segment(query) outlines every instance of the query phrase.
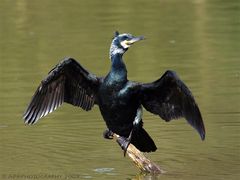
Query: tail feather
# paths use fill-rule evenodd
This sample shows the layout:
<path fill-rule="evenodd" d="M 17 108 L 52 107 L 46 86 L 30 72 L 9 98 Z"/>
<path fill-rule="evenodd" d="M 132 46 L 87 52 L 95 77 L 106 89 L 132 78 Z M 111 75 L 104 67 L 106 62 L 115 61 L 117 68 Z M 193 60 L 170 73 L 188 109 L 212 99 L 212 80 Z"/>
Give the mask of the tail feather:
<path fill-rule="evenodd" d="M 135 131 L 133 131 L 131 142 L 133 145 L 141 151 L 144 152 L 153 152 L 157 150 L 157 148 L 154 142 L 150 136 L 143 128 L 140 128 Z"/>

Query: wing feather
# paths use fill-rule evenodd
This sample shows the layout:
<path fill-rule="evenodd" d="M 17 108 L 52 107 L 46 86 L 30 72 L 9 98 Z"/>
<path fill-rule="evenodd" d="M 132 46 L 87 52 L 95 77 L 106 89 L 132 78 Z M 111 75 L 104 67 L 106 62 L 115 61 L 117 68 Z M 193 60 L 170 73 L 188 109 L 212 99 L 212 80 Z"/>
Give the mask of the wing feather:
<path fill-rule="evenodd" d="M 77 61 L 72 58 L 66 58 L 57 65 L 50 71 L 48 75 L 41 83 L 37 89 L 23 116 L 26 124 L 33 124 L 37 122 L 41 118 L 52 112 L 60 106 L 64 102 L 80 107 L 85 110 L 91 110 L 91 109 L 97 101 L 96 99 L 96 95 L 100 81 L 100 79 L 83 68 Z"/>
<path fill-rule="evenodd" d="M 171 71 L 166 71 L 164 75 L 159 79 L 155 82 L 141 85 L 141 102 L 145 108 L 145 109 L 154 114 L 158 115 L 167 122 L 173 119 L 177 119 L 183 117 L 198 131 L 202 139 L 206 138 L 205 137 L 205 129 L 201 114 L 197 104 L 194 99 L 193 95 L 185 84 L 178 77 L 175 72 Z"/>

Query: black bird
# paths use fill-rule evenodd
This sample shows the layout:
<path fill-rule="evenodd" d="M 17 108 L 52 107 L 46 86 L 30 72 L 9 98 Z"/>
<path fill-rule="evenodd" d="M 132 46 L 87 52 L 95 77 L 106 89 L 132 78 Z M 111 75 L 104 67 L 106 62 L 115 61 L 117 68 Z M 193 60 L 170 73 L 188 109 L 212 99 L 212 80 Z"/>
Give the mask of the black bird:
<path fill-rule="evenodd" d="M 106 77 L 98 77 L 84 69 L 77 61 L 72 58 L 66 58 L 53 68 L 45 79 L 41 82 L 24 114 L 25 124 L 34 124 L 41 118 L 52 112 L 64 102 L 80 107 L 86 111 L 91 110 L 95 103 L 99 108 L 108 128 L 104 133 L 104 138 L 112 138 L 112 133 L 118 133 L 123 139 L 119 142 L 125 153 L 130 142 L 136 146 L 141 152 L 151 152 L 156 150 L 157 148 L 154 142 L 147 132 L 143 129 L 142 114 L 142 106 L 148 111 L 159 116 L 167 122 L 173 119 L 177 119 L 183 117 L 197 130 L 203 141 L 205 137 L 205 130 L 200 111 L 195 101 L 193 96 L 188 88 L 180 79 L 175 72 L 169 70 L 165 72 L 161 78 L 151 83 L 144 84 L 127 80 L 127 70 L 122 57 L 129 47 L 136 42 L 145 39 L 141 36 L 137 38 L 130 34 L 120 34 L 116 32 L 111 44 L 110 51 L 111 67 L 109 72 Z"/>

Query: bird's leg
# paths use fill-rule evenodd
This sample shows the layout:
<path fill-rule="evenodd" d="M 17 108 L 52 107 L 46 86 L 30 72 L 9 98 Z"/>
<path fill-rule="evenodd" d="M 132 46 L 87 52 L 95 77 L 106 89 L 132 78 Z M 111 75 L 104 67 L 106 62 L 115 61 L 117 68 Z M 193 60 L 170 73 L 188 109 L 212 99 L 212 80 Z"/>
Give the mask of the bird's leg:
<path fill-rule="evenodd" d="M 137 110 L 137 112 L 135 118 L 133 122 L 133 130 L 135 127 L 135 129 L 139 127 L 140 126 L 142 126 L 142 116 L 143 112 L 141 104 Z"/>
<path fill-rule="evenodd" d="M 114 134 L 111 130 L 107 129 L 103 132 L 103 137 L 106 139 L 113 139 L 113 134 Z"/>
<path fill-rule="evenodd" d="M 139 126 L 142 126 L 142 117 L 143 111 L 142 113 L 142 108 L 140 105 L 139 108 L 138 107 L 137 112 L 135 118 L 133 122 L 133 127 L 128 137 L 128 138 L 121 137 L 117 139 L 119 140 L 117 141 L 119 145 L 120 145 L 124 152 L 124 157 L 126 154 L 126 152 L 129 145 L 131 141 L 133 132 L 137 130 Z"/>

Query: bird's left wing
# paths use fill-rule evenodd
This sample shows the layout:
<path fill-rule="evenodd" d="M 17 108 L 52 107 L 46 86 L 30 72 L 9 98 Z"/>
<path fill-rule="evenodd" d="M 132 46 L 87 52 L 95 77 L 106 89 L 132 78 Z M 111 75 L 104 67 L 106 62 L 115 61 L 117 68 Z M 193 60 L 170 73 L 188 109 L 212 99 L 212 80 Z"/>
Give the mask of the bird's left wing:
<path fill-rule="evenodd" d="M 178 77 L 175 72 L 171 71 L 166 71 L 164 75 L 161 78 L 154 82 L 140 85 L 140 96 L 141 102 L 145 109 L 150 112 L 159 116 L 166 121 L 169 121 L 173 119 L 177 119 L 183 117 L 198 131 L 200 135 L 202 140 L 205 138 L 205 130 L 204 125 L 199 108 L 195 101 L 193 96 L 190 91 L 187 87 Z"/>
<path fill-rule="evenodd" d="M 26 124 L 32 124 L 38 121 L 41 117 L 45 116 L 53 111 L 57 108 L 64 102 L 66 102 L 79 107 L 87 111 L 91 109 L 93 105 L 97 103 L 96 95 L 101 79 L 92 74 L 83 68 L 77 61 L 72 58 L 66 58 L 57 65 L 50 71 L 48 75 L 40 84 L 32 98 L 23 116 Z"/>

